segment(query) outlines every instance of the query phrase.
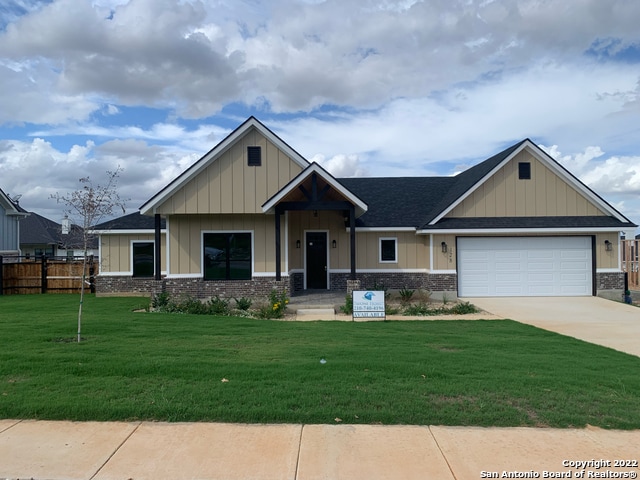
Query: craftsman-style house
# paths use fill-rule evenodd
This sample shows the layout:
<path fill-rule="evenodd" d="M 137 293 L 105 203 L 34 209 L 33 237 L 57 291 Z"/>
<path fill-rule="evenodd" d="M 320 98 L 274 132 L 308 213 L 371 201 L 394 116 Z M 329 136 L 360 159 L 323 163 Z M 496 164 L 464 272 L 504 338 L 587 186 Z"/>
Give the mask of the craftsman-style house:
<path fill-rule="evenodd" d="M 319 289 L 342 290 L 372 287 L 374 283 L 391 288 L 418 288 L 462 297 L 495 296 L 605 295 L 622 292 L 624 279 L 618 246 L 621 231 L 634 231 L 635 225 L 527 138 L 454 177 L 335 178 L 316 163 L 309 162 L 253 116 L 249 118 L 203 157 L 141 206 L 138 213 L 95 227 L 99 234 L 101 268 L 97 283 L 98 293 L 170 291 L 189 293 L 197 297 L 267 294 L 273 287 L 294 293 Z"/>

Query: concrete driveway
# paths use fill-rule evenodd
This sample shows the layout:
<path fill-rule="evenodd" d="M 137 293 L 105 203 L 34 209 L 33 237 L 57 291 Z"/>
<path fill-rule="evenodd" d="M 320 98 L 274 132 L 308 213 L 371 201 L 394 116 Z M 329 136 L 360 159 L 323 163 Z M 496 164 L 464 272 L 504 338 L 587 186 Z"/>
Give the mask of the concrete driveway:
<path fill-rule="evenodd" d="M 500 317 L 507 318 L 596 344 L 608 347 L 640 357 L 640 308 L 596 297 L 503 297 L 501 298 L 463 298 L 481 309 Z"/>

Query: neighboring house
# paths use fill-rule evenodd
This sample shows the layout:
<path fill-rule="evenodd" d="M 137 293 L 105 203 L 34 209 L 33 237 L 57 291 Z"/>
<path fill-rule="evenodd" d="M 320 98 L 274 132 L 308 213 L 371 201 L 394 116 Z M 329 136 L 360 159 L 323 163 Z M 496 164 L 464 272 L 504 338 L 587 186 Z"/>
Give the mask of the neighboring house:
<path fill-rule="evenodd" d="M 20 221 L 29 215 L 25 212 L 15 203 L 0 189 L 0 255 L 5 256 L 17 256 L 21 254 L 20 247 Z"/>
<path fill-rule="evenodd" d="M 101 270 L 97 282 L 98 293 L 138 291 L 156 292 L 163 288 L 172 293 L 185 292 L 198 297 L 267 294 L 273 287 L 294 293 L 314 289 L 348 290 L 383 285 L 389 288 L 417 288 L 464 297 L 489 296 L 607 295 L 621 292 L 624 284 L 619 243 L 621 231 L 633 231 L 636 226 L 527 138 L 454 177 L 335 178 L 316 163 L 309 162 L 252 116 L 197 162 L 140 207 L 141 215 L 123 217 L 134 222 L 126 228 L 101 232 L 100 243 Z M 137 257 L 147 260 L 146 275 L 136 275 Z M 153 245 L 153 272 L 148 266 Z"/>
<path fill-rule="evenodd" d="M 63 226 L 34 212 L 29 212 L 29 216 L 21 221 L 21 233 L 20 244 L 23 255 L 37 257 L 44 255 L 51 257 L 80 257 L 84 255 L 82 227 L 71 223 L 68 233 L 63 233 Z M 98 255 L 97 237 L 89 237 L 87 255 Z"/>

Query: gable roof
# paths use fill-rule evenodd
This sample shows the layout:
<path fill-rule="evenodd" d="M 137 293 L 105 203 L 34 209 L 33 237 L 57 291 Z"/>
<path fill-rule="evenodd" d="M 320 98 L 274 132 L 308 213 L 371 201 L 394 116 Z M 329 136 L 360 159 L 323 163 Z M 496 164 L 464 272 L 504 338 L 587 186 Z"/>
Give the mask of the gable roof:
<path fill-rule="evenodd" d="M 4 209 L 6 215 L 11 216 L 20 216 L 25 217 L 30 214 L 23 209 L 16 203 L 8 197 L 0 187 L 0 204 Z"/>
<path fill-rule="evenodd" d="M 264 203 L 262 207 L 264 213 L 273 211 L 276 205 L 297 189 L 305 180 L 311 177 L 314 173 L 321 177 L 323 180 L 348 201 L 355 206 L 356 218 L 361 216 L 368 210 L 368 206 L 355 194 L 347 188 L 322 167 L 317 163 L 313 162 L 305 169 L 301 172 L 276 194 Z"/>
<path fill-rule="evenodd" d="M 602 210 L 623 223 L 632 224 L 627 218 L 587 186 L 539 147 L 527 138 L 458 175 L 458 181 L 454 187 L 438 206 L 432 210 L 431 217 L 423 227 L 427 228 L 435 224 L 478 188 L 508 162 L 525 149 L 537 159 Z"/>
<path fill-rule="evenodd" d="M 207 153 L 140 207 L 140 213 L 145 214 L 154 213 L 154 209 L 159 206 L 172 195 L 215 161 L 243 136 L 247 132 L 254 127 L 257 130 L 278 148 L 304 169 L 309 166 L 309 162 L 257 119 L 251 116 Z"/>

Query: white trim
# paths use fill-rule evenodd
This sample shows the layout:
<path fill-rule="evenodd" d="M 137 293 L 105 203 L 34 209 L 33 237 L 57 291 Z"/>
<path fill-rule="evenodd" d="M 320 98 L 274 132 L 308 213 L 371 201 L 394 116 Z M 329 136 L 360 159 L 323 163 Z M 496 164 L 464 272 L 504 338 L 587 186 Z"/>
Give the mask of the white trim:
<path fill-rule="evenodd" d="M 457 274 L 457 270 L 453 269 L 449 269 L 447 270 L 428 270 L 427 273 L 432 274 Z"/>
<path fill-rule="evenodd" d="M 513 152 L 470 188 L 465 193 L 459 197 L 434 219 L 429 222 L 429 225 L 434 225 L 449 213 L 469 196 L 505 165 L 526 149 L 538 160 L 581 193 L 602 210 L 608 213 L 620 221 L 625 222 L 630 221 L 619 212 L 580 181 L 567 170 L 554 160 L 539 147 L 527 139 Z"/>
<path fill-rule="evenodd" d="M 219 158 L 246 133 L 252 128 L 256 129 L 269 141 L 282 151 L 297 164 L 304 169 L 308 167 L 309 162 L 292 148 L 283 141 L 275 134 L 254 117 L 250 117 L 207 153 L 189 167 L 186 171 L 181 174 L 140 207 L 141 214 L 156 213 L 155 209 L 169 198 L 177 191 L 198 175 L 212 163 Z"/>
<path fill-rule="evenodd" d="M 326 237 L 326 260 L 327 258 L 326 280 L 327 290 L 330 290 L 331 285 L 330 284 L 330 230 L 311 229 L 307 230 L 305 229 L 303 232 L 303 243 L 304 241 L 303 258 L 304 271 L 303 278 L 303 289 L 307 291 L 307 277 L 308 273 L 307 268 L 307 233 L 325 233 Z"/>
<path fill-rule="evenodd" d="M 390 268 L 386 269 L 357 269 L 355 273 L 428 273 L 428 269 L 403 269 Z M 331 269 L 329 273 L 349 273 L 352 271 L 349 269 Z"/>
<path fill-rule="evenodd" d="M 155 268 L 156 264 L 155 259 L 155 238 L 150 240 L 130 240 L 129 256 L 130 262 L 130 271 L 131 269 L 130 275 L 135 278 L 155 278 Z M 134 277 L 133 247 L 134 243 L 149 243 L 153 244 L 153 252 L 154 250 L 153 259 L 153 275 L 150 277 Z"/>
<path fill-rule="evenodd" d="M 129 272 L 100 272 L 97 276 L 103 277 L 122 276 L 131 277 L 133 273 Z"/>
<path fill-rule="evenodd" d="M 304 275 L 304 269 L 292 269 L 288 271 L 288 273 L 289 275 L 297 273 L 303 273 Z"/>
<path fill-rule="evenodd" d="M 204 275 L 200 274 L 196 273 L 197 274 L 167 274 L 165 278 L 170 279 L 202 279 Z"/>
<path fill-rule="evenodd" d="M 325 170 L 318 164 L 314 162 L 292 179 L 289 183 L 263 204 L 262 209 L 263 213 L 273 213 L 273 210 L 281 200 L 308 178 L 311 174 L 315 173 L 322 177 L 332 188 L 336 190 L 349 200 L 356 208 L 356 217 L 360 217 L 368 210 L 368 206 L 364 202 L 338 182 L 330 173 Z"/>
<path fill-rule="evenodd" d="M 596 271 L 596 273 L 622 273 L 622 271 L 621 269 L 611 268 L 597 268 Z"/>
<path fill-rule="evenodd" d="M 252 275 L 252 277 L 271 277 L 275 278 L 276 274 L 275 270 L 274 272 L 257 272 Z M 290 275 L 287 273 L 281 272 L 281 276 L 283 277 L 287 277 Z"/>
<path fill-rule="evenodd" d="M 135 235 L 148 234 L 155 235 L 155 229 L 131 229 L 115 230 L 89 230 L 89 233 L 99 235 L 119 235 L 117 234 L 126 235 Z M 165 229 L 161 229 L 161 235 L 162 233 L 166 234 L 167 230 Z"/>
<path fill-rule="evenodd" d="M 398 241 L 397 237 L 378 237 L 378 263 L 385 264 L 398 264 Z M 382 260 L 382 241 L 389 241 L 394 240 L 394 260 Z"/>
<path fill-rule="evenodd" d="M 609 227 L 576 227 L 572 228 L 517 228 L 491 229 L 487 228 L 481 229 L 421 229 L 416 232 L 417 235 L 438 234 L 480 234 L 484 235 L 489 234 L 508 234 L 518 236 L 518 234 L 535 233 L 578 233 L 587 234 L 595 232 L 619 232 L 624 231 Z"/>
<path fill-rule="evenodd" d="M 170 247 L 170 235 L 169 230 L 170 220 L 170 216 L 167 216 L 165 220 L 166 224 L 166 230 L 167 232 L 165 238 L 165 255 L 166 267 L 167 275 L 171 274 L 170 273 L 171 264 Z"/>
<path fill-rule="evenodd" d="M 415 232 L 418 230 L 414 227 L 356 227 L 356 233 L 361 232 Z M 350 227 L 346 227 L 346 232 L 350 234 Z"/>
<path fill-rule="evenodd" d="M 204 234 L 229 233 L 250 233 L 251 251 L 251 277 L 257 276 L 254 268 L 255 266 L 255 253 L 254 234 L 254 230 L 236 230 L 232 229 L 230 230 L 201 230 L 200 239 L 201 239 L 200 246 L 200 265 L 201 269 L 200 274 L 203 279 L 205 270 L 204 265 Z"/>

